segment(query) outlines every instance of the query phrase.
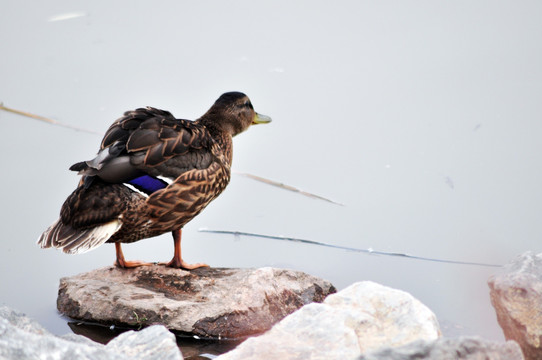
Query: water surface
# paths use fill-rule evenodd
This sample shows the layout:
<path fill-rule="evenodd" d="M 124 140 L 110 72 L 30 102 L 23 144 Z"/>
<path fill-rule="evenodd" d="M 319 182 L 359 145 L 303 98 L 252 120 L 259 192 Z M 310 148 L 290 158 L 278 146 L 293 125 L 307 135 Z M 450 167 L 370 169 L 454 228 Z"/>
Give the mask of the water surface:
<path fill-rule="evenodd" d="M 444 259 L 502 264 L 527 250 L 540 251 L 542 196 L 541 190 L 542 36 L 541 3 L 496 1 L 369 2 L 345 1 L 333 5 L 315 1 L 230 2 L 59 1 L 28 4 L 4 0 L 0 17 L 0 101 L 8 106 L 102 133 L 126 110 L 148 105 L 169 110 L 178 117 L 193 119 L 203 114 L 222 92 L 236 90 L 248 93 L 257 111 L 274 117 L 270 125 L 254 127 L 235 139 L 234 170 L 274 179 L 346 204 L 342 207 L 305 197 L 235 174 L 227 191 L 184 229 L 183 249 L 187 262 L 205 262 L 218 267 L 283 267 L 301 270 L 330 280 L 339 290 L 357 281 L 371 280 L 409 292 L 431 308 L 439 318 L 446 336 L 476 335 L 495 340 L 503 339 L 489 300 L 486 280 L 496 269 L 372 255 L 274 240 L 197 232 L 199 228 L 242 231 L 302 238 L 338 245 Z M 108 245 L 76 257 L 36 247 L 38 235 L 57 218 L 62 203 L 79 180 L 67 167 L 76 162 L 92 158 L 98 149 L 100 136 L 1 112 L 2 187 L 0 261 L 0 302 L 23 311 L 57 335 L 71 332 L 66 320 L 57 314 L 55 303 L 59 278 L 113 264 L 114 248 Z M 172 236 L 166 235 L 124 247 L 127 259 L 168 260 L 172 253 Z"/>

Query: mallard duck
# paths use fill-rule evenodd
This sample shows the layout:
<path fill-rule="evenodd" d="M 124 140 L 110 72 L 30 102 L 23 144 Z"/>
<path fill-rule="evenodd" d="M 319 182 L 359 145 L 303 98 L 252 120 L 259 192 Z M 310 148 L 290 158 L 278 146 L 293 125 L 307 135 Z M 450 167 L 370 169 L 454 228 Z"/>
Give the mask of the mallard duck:
<path fill-rule="evenodd" d="M 197 215 L 224 190 L 230 180 L 230 169 L 232 162 L 232 137 L 246 130 L 250 125 L 271 122 L 269 117 L 256 113 L 248 97 L 241 92 L 229 92 L 220 96 L 208 111 L 196 121 L 177 119 L 169 112 L 150 107 L 128 111 L 110 126 L 102 140 L 99 152 L 94 159 L 77 163 L 71 166 L 70 170 L 78 172 L 82 177 L 77 188 L 66 200 L 61 209 L 60 218 L 40 236 L 37 244 L 43 248 L 55 247 L 69 254 L 83 253 L 106 243 L 114 243 L 116 251 L 116 266 L 128 268 L 152 264 L 141 261 L 126 261 L 120 243 L 130 243 L 172 231 L 174 242 L 174 257 L 166 265 L 174 268 L 193 269 L 208 265 L 200 263 L 188 265 L 181 256 L 181 233 L 183 226 Z"/>

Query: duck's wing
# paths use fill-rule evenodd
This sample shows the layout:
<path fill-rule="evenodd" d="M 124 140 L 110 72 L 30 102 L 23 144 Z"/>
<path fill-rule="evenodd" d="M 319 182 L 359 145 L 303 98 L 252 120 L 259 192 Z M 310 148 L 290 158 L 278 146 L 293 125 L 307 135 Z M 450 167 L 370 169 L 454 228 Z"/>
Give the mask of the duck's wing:
<path fill-rule="evenodd" d="M 165 177 L 173 180 L 186 171 L 196 168 L 207 168 L 213 160 L 214 141 L 205 128 L 191 121 L 175 118 L 170 112 L 150 107 L 146 107 L 127 112 L 110 126 L 103 139 L 98 154 L 94 159 L 74 164 L 70 169 L 88 177 L 98 176 L 103 180 L 110 183 L 124 183 L 146 174 L 156 177 Z"/>
<path fill-rule="evenodd" d="M 109 128 L 102 141 L 101 150 L 115 145 L 119 142 L 125 144 L 127 153 L 144 152 L 143 165 L 149 167 L 155 167 L 173 157 L 185 154 L 192 150 L 197 150 L 209 146 L 212 139 L 206 129 L 189 120 L 177 119 L 169 112 L 150 107 L 146 107 L 127 112 Z"/>
<path fill-rule="evenodd" d="M 171 229 L 177 224 L 183 225 L 196 215 L 223 190 L 229 181 L 230 173 L 229 165 L 224 156 L 224 152 L 212 137 L 207 129 L 196 122 L 174 118 L 169 112 L 148 107 L 127 112 L 110 127 L 103 138 L 99 152 L 95 159 L 73 165 L 71 169 L 79 171 L 84 176 L 85 182 L 89 187 L 93 178 L 97 177 L 106 182 L 126 185 L 148 197 L 146 201 L 150 211 L 150 217 L 166 229 Z"/>

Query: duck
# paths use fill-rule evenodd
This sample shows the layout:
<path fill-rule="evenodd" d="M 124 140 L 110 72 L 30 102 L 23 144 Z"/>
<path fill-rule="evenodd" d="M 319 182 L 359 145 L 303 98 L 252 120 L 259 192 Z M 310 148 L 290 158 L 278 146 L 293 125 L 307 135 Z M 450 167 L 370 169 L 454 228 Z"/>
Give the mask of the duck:
<path fill-rule="evenodd" d="M 36 243 L 42 248 L 57 248 L 68 254 L 80 254 L 94 249 L 105 243 L 114 243 L 116 253 L 115 265 L 123 269 L 156 264 L 137 260 L 128 262 L 123 255 L 121 244 L 131 243 L 171 232 L 174 243 L 174 254 L 172 260 L 163 264 L 170 267 L 188 270 L 209 266 L 204 263 L 189 264 L 183 260 L 181 249 L 182 228 L 196 216 L 213 200 L 222 193 L 230 181 L 233 151 L 232 138 L 248 129 L 252 125 L 270 123 L 272 118 L 256 112 L 249 98 L 244 93 L 235 91 L 222 94 L 203 116 L 193 121 L 175 118 L 170 112 L 151 107 L 139 108 L 126 112 L 109 127 L 103 138 L 96 158 L 71 165 L 70 170 L 78 172 L 81 177 L 77 187 L 63 203 L 58 220 L 43 232 Z"/>

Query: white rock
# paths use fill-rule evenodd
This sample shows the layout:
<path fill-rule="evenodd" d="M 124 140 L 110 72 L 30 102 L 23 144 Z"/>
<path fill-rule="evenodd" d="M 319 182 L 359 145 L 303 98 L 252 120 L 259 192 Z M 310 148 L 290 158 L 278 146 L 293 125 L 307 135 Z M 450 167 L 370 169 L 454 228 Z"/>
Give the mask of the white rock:
<path fill-rule="evenodd" d="M 134 331 L 129 331 L 121 334 L 109 342 L 105 347 L 109 350 L 122 354 L 130 359 L 150 359 L 171 360 L 182 359 L 179 349 L 177 345 L 175 336 L 163 326 L 159 325 L 154 325 L 138 332 Z"/>
<path fill-rule="evenodd" d="M 252 359 L 353 359 L 368 351 L 377 349 L 383 346 L 397 347 L 418 340 L 436 340 L 441 334 L 436 317 L 427 307 L 406 292 L 389 288 L 372 282 L 361 282 L 352 285 L 336 294 L 328 296 L 322 304 L 309 304 L 284 319 L 263 335 L 249 339 L 232 351 L 218 357 L 217 360 Z"/>
<path fill-rule="evenodd" d="M 499 343 L 485 340 L 473 337 L 461 337 L 463 338 L 443 339 L 443 338 L 431 341 L 416 341 L 401 347 L 380 349 L 363 355 L 357 360 L 522 360 L 524 359 L 521 349 L 517 343 L 513 341 L 508 341 L 505 343 Z"/>
<path fill-rule="evenodd" d="M 24 360 L 28 359 L 91 360 L 126 360 L 130 359 L 137 360 L 183 360 L 182 355 L 176 344 L 175 336 L 162 326 L 153 326 L 138 332 L 130 331 L 122 334 L 106 345 L 99 344 L 81 336 L 72 334 L 62 337 L 51 334 L 40 325 L 26 316 L 3 305 L 0 309 L 0 359 L 11 359 Z"/>

